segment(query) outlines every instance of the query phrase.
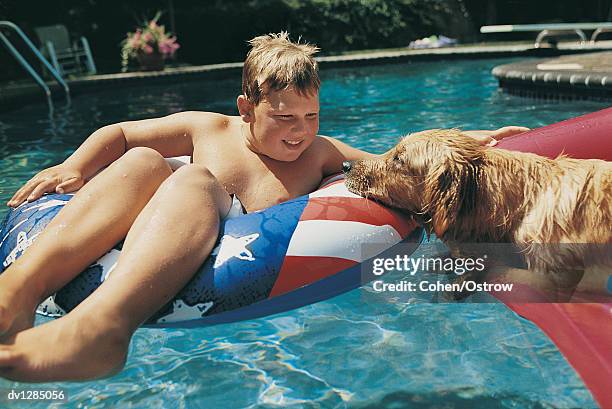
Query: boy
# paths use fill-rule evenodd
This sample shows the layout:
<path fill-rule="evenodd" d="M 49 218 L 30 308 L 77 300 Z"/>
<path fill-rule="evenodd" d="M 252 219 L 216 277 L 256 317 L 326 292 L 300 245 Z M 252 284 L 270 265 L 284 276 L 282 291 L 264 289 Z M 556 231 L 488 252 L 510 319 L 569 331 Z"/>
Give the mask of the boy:
<path fill-rule="evenodd" d="M 364 158 L 370 155 L 331 138 L 317 135 L 319 107 L 318 92 L 320 84 L 313 46 L 291 42 L 286 33 L 253 38 L 244 66 L 242 92 L 237 101 L 240 117 L 201 112 L 184 112 L 162 118 L 113 124 L 97 130 L 64 163 L 42 171 L 24 185 L 7 204 L 14 206 L 37 199 L 45 192 L 77 192 L 27 251 L 0 276 L 0 376 L 15 380 L 37 382 L 99 378 L 118 372 L 124 364 L 130 339 L 134 331 L 183 287 L 210 253 L 218 236 L 220 221 L 241 204 L 248 211 L 259 210 L 313 191 L 324 177 L 341 171 L 343 161 Z M 62 287 L 125 236 L 123 249 L 113 273 L 98 289 L 66 316 L 33 328 L 34 311 L 39 302 Z M 193 162 L 173 172 L 163 157 L 190 155 Z M 502 127 L 497 136 L 513 133 Z M 486 142 L 492 139 L 486 133 L 479 136 Z"/>

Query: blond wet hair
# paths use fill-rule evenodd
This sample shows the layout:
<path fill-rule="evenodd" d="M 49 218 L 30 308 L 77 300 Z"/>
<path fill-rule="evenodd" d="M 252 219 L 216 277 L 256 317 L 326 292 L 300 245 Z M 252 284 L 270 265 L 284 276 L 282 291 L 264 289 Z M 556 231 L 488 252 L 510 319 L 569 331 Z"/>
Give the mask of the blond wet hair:
<path fill-rule="evenodd" d="M 283 31 L 277 34 L 273 33 L 253 38 L 248 42 L 251 47 L 244 62 L 242 80 L 242 93 L 251 103 L 258 104 L 267 90 L 281 90 L 291 88 L 303 95 L 308 95 L 318 92 L 320 85 L 318 65 L 313 56 L 320 50 L 316 46 L 306 43 L 300 43 L 300 39 L 296 42 L 291 41 L 288 33 Z"/>

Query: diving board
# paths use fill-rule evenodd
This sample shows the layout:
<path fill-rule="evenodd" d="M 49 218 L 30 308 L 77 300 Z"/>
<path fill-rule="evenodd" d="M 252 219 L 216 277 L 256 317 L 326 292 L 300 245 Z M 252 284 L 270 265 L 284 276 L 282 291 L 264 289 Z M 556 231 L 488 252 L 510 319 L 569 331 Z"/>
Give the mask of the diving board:
<path fill-rule="evenodd" d="M 588 40 L 583 30 L 594 30 L 590 39 L 590 43 L 594 43 L 599 35 L 604 32 L 612 32 L 612 22 L 593 22 L 591 23 L 561 23 L 539 24 L 500 25 L 481 26 L 480 32 L 484 34 L 491 33 L 522 32 L 539 32 L 534 44 L 534 48 L 539 48 L 544 38 L 560 34 L 571 32 L 575 33 L 580 39 L 580 43 L 584 43 Z"/>

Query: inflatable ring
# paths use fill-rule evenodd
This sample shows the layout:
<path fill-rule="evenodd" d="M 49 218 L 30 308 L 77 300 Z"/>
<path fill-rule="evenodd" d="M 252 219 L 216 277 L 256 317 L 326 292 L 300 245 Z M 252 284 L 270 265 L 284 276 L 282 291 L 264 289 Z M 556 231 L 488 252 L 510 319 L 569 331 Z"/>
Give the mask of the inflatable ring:
<path fill-rule="evenodd" d="M 218 241 L 210 256 L 190 281 L 175 297 L 146 322 L 146 326 L 196 326 L 255 318 L 285 311 L 332 297 L 358 287 L 373 278 L 368 272 L 361 273 L 361 264 L 400 243 L 413 242 L 416 248 L 422 237 L 422 231 L 406 216 L 349 192 L 344 185 L 342 174 L 325 180 L 317 191 L 264 210 L 228 219 L 222 222 Z M 19 257 L 72 196 L 68 194 L 48 194 L 33 202 L 23 204 L 7 215 L 0 232 L 0 273 Z M 36 310 L 41 315 L 56 317 L 66 314 L 90 294 L 110 275 L 122 248 L 119 243 L 54 295 L 45 300 Z"/>

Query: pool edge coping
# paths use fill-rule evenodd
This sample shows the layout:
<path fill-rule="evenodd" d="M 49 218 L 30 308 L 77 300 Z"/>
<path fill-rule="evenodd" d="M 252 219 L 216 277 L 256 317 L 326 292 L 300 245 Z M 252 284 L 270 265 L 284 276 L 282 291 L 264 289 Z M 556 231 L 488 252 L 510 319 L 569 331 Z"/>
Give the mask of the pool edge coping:
<path fill-rule="evenodd" d="M 489 44 L 464 45 L 453 47 L 422 49 L 396 49 L 368 51 L 317 57 L 322 69 L 342 67 L 377 65 L 383 64 L 428 61 L 436 61 L 448 59 L 469 59 L 498 58 L 516 56 L 529 56 L 554 57 L 560 55 L 612 50 L 612 41 L 607 41 L 595 46 L 580 46 L 573 43 L 561 43 L 558 48 L 544 48 L 534 49 L 531 43 Z M 170 68 L 160 71 L 139 71 L 124 73 L 103 74 L 67 80 L 73 96 L 83 92 L 113 86 L 134 85 L 144 81 L 153 79 L 157 82 L 166 81 L 176 81 L 180 79 L 223 78 L 242 70 L 243 62 L 231 62 L 226 63 Z M 19 103 L 27 103 L 45 100 L 37 84 L 33 83 L 0 84 L 0 112 L 5 112 L 17 108 Z M 58 84 L 49 82 L 49 86 L 56 98 L 61 94 Z"/>

